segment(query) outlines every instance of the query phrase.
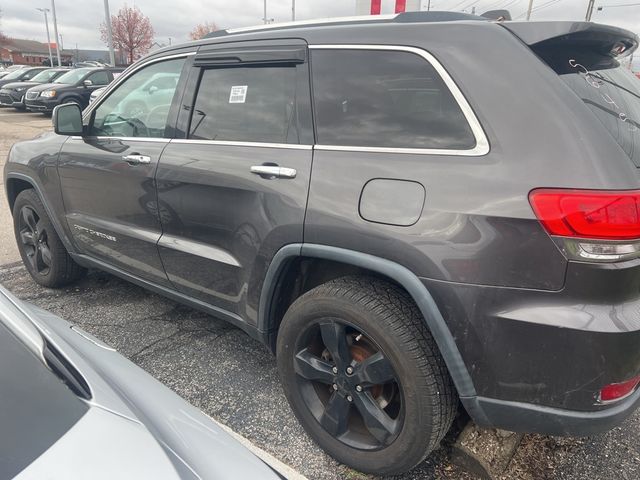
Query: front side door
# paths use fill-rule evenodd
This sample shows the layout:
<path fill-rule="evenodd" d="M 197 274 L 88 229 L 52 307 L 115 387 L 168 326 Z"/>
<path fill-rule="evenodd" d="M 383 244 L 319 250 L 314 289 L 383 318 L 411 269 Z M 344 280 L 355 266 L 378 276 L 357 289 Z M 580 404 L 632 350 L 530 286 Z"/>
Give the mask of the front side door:
<path fill-rule="evenodd" d="M 164 151 L 157 173 L 158 196 L 163 232 L 159 248 L 167 274 L 176 289 L 240 317 L 251 324 L 255 323 L 260 291 L 266 270 L 276 251 L 286 244 L 301 242 L 312 158 L 312 136 L 306 44 L 284 41 L 212 47 L 196 55 L 181 109 L 177 131 L 184 131 L 184 139 L 173 139 Z"/>
<path fill-rule="evenodd" d="M 77 247 L 81 252 L 136 276 L 164 285 L 169 285 L 161 263 L 156 244 L 161 234 L 161 230 L 154 177 L 160 157 L 169 140 L 165 134 L 172 98 L 157 96 L 158 102 L 150 100 L 143 109 L 137 109 L 134 116 L 127 109 L 131 100 L 140 96 L 140 91 L 149 80 L 160 72 L 180 78 L 187 58 L 181 57 L 150 64 L 132 73 L 94 109 L 85 136 L 69 138 L 62 148 L 59 159 L 59 170 L 67 221 Z M 173 94 L 178 97 L 181 92 L 176 81 Z"/>

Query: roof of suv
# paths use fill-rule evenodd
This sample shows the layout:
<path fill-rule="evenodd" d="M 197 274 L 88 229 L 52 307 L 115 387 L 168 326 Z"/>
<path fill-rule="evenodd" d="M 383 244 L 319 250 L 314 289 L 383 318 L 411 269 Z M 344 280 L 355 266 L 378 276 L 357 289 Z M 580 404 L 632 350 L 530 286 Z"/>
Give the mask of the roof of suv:
<path fill-rule="evenodd" d="M 355 28 L 383 28 L 405 24 L 420 25 L 450 23 L 460 25 L 474 25 L 483 24 L 489 27 L 505 27 L 527 44 L 531 45 L 570 34 L 575 37 L 576 33 L 586 38 L 595 35 L 609 38 L 611 47 L 618 41 L 624 42 L 626 55 L 636 49 L 639 43 L 637 35 L 629 31 L 616 27 L 588 22 L 556 21 L 533 21 L 529 22 L 497 21 L 486 17 L 457 12 L 437 11 L 428 12 L 408 12 L 390 15 L 343 17 L 262 25 L 215 31 L 198 41 L 175 45 L 154 51 L 145 58 L 163 56 L 171 52 L 183 51 L 185 47 L 195 47 L 214 44 L 234 40 L 263 40 L 279 38 L 283 32 L 290 38 L 313 34 L 316 39 L 327 36 L 326 43 L 334 43 L 336 30 L 343 31 Z"/>

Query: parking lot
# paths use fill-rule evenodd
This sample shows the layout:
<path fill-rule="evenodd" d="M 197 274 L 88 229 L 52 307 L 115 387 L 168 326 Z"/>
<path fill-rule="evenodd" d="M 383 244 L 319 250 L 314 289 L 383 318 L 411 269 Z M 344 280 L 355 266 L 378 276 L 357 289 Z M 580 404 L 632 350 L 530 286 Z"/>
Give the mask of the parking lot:
<path fill-rule="evenodd" d="M 35 284 L 21 265 L 13 237 L 12 224 L 4 192 L 0 197 L 0 282 L 19 297 L 53 312 L 82 327 L 109 344 L 202 410 L 310 479 L 351 479 L 370 478 L 341 466 L 325 454 L 307 437 L 290 410 L 278 382 L 275 359 L 263 346 L 232 326 L 132 285 L 108 274 L 93 271 L 77 285 L 63 290 L 45 289 Z M 568 439 L 526 435 L 504 478 L 511 479 L 569 479 L 602 478 L 637 479 L 640 468 L 640 411 L 620 427 L 606 434 L 587 439 Z M 17 140 L 32 137 L 50 127 L 50 119 L 39 114 L 21 113 L 3 108 L 0 112 L 0 167 L 4 164 L 10 145 Z M 444 478 L 449 479 L 471 478 L 449 462 L 448 448 L 446 444 L 416 469 L 401 478 L 412 479 Z"/>

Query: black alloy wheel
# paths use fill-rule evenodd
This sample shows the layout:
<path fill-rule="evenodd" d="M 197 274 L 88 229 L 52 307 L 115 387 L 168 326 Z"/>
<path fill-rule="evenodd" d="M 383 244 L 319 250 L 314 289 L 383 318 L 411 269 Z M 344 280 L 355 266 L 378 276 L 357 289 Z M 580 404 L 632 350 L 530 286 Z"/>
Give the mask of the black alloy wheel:
<path fill-rule="evenodd" d="M 49 235 L 48 228 L 31 206 L 26 205 L 21 208 L 18 221 L 19 227 L 19 236 L 22 246 L 32 270 L 43 276 L 48 274 L 52 265 L 52 254 L 48 243 Z"/>
<path fill-rule="evenodd" d="M 41 199 L 33 189 L 27 189 L 20 192 L 14 201 L 12 209 L 15 237 L 22 260 L 32 278 L 40 285 L 51 288 L 58 288 L 73 282 L 81 277 L 86 273 L 85 269 L 76 263 L 68 253 L 46 211 Z"/>
<path fill-rule="evenodd" d="M 334 318 L 323 318 L 301 335 L 294 363 L 301 395 L 309 409 L 320 424 L 330 435 L 353 448 L 364 450 L 379 449 L 391 443 L 397 436 L 401 429 L 404 417 L 402 391 L 391 363 L 380 348 L 360 331 L 342 320 Z"/>
<path fill-rule="evenodd" d="M 276 348 L 279 374 L 285 394 L 294 413 L 309 435 L 328 453 L 340 462 L 362 472 L 386 475 L 406 472 L 418 464 L 437 446 L 448 430 L 457 411 L 458 399 L 445 364 L 418 308 L 406 291 L 387 281 L 365 276 L 349 276 L 328 281 L 304 293 L 289 306 L 279 327 Z"/>

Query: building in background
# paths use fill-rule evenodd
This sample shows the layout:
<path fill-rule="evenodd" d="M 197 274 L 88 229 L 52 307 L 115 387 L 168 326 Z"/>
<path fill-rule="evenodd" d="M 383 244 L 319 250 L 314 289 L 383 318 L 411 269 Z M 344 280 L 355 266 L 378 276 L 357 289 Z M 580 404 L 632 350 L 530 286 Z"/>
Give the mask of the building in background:
<path fill-rule="evenodd" d="M 356 0 L 356 15 L 377 15 L 383 13 L 399 13 L 407 11 L 421 11 L 421 0 Z"/>
<path fill-rule="evenodd" d="M 31 40 L 15 39 L 11 38 L 0 44 L 0 62 L 4 65 L 20 64 L 23 65 L 40 66 L 49 64 L 49 49 L 47 44 Z M 61 53 L 62 64 L 67 65 L 71 63 L 73 53 L 64 49 Z M 55 50 L 56 46 L 55 43 L 51 45 L 55 64 L 56 59 Z"/>

